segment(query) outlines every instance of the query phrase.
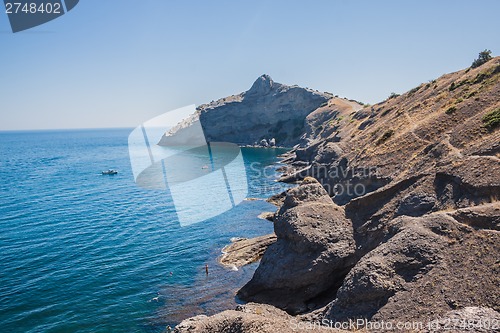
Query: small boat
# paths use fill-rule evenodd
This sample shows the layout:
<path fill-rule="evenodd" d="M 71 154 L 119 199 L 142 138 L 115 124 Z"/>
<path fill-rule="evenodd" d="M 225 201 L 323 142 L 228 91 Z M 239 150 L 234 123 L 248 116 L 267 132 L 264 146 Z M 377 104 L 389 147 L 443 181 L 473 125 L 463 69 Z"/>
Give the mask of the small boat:
<path fill-rule="evenodd" d="M 113 169 L 109 169 L 106 171 L 102 171 L 102 174 L 105 175 L 114 175 L 118 173 L 118 171 Z"/>

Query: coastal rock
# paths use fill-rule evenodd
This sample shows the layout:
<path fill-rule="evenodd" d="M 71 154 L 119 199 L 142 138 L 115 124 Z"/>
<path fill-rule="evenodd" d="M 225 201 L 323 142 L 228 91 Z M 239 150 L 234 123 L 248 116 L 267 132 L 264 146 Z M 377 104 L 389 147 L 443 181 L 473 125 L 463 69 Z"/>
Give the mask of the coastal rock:
<path fill-rule="evenodd" d="M 274 221 L 275 212 L 262 212 L 262 213 L 258 215 L 258 218 L 264 219 L 269 221 L 272 222 Z"/>
<path fill-rule="evenodd" d="M 268 198 L 266 201 L 276 206 L 280 207 L 283 203 L 286 197 L 286 191 L 279 193 Z"/>
<path fill-rule="evenodd" d="M 227 310 L 210 317 L 204 316 L 197 316 L 186 320 L 177 325 L 174 331 L 176 333 L 219 333 L 223 332 L 232 333 L 278 333 L 301 332 L 305 331 L 315 333 L 333 333 L 341 331 L 321 326 L 318 322 L 314 324 L 303 322 L 289 315 L 285 312 L 269 305 L 261 304 L 249 303 L 242 306 L 238 306 L 236 310 Z"/>
<path fill-rule="evenodd" d="M 235 267 L 239 267 L 259 260 L 262 256 L 268 247 L 276 241 L 276 235 L 270 234 L 271 235 L 266 235 L 249 239 L 238 239 L 222 249 L 223 254 L 218 261 L 225 266 Z"/>
<path fill-rule="evenodd" d="M 332 142 L 325 142 L 327 143 L 321 145 L 318 150 L 317 154 L 315 155 L 314 160 L 315 162 L 323 164 L 329 164 L 338 159 L 342 155 L 343 151 L 341 147 L 337 144 Z"/>
<path fill-rule="evenodd" d="M 334 291 L 352 265 L 351 259 L 355 250 L 351 222 L 345 218 L 343 209 L 332 202 L 327 193 L 317 181 L 311 178 L 306 178 L 303 184 L 288 191 L 283 205 L 275 217 L 274 227 L 278 240 L 267 249 L 251 281 L 238 292 L 238 296 L 244 300 L 272 304 L 291 313 L 299 313 L 316 306 L 317 298 L 323 294 Z"/>
<path fill-rule="evenodd" d="M 282 176 L 277 180 L 280 182 L 288 183 L 292 183 L 297 182 L 302 180 L 306 177 L 311 173 L 311 166 L 307 166 L 307 167 L 298 170 L 288 174 Z"/>
<path fill-rule="evenodd" d="M 196 114 L 175 127 L 164 135 L 158 143 L 160 145 L 167 145 L 176 144 L 179 138 L 183 139 L 193 135 L 191 129 L 197 122 L 201 123 L 206 140 L 210 142 L 229 142 L 241 145 L 254 145 L 257 141 L 261 146 L 268 147 L 274 137 L 274 145 L 279 146 L 291 147 L 298 143 L 304 131 L 304 123 L 307 116 L 321 105 L 333 97 L 331 94 L 318 92 L 310 89 L 286 85 L 275 82 L 267 75 L 263 75 L 257 79 L 249 90 L 240 94 L 227 97 L 198 107 Z"/>

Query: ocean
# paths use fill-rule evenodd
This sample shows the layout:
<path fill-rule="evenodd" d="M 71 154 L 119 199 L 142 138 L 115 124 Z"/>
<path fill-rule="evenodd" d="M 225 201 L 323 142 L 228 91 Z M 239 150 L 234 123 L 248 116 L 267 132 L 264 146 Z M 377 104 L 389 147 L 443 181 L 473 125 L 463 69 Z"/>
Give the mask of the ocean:
<path fill-rule="evenodd" d="M 132 129 L 111 129 L 107 130 L 75 130 L 0 132 L 0 332 L 60 332 L 165 332 L 167 326 L 173 326 L 186 317 L 198 314 L 210 314 L 236 306 L 235 291 L 252 277 L 257 264 L 248 265 L 236 271 L 222 267 L 216 262 L 221 250 L 234 237 L 252 237 L 273 232 L 273 224 L 256 216 L 263 211 L 274 211 L 275 207 L 262 200 L 245 200 L 231 210 L 203 222 L 181 227 L 171 198 L 165 191 L 142 189 L 135 184 L 128 153 L 127 139 Z M 249 186 L 249 197 L 262 199 L 284 190 L 288 186 L 275 182 L 278 155 L 284 150 L 273 149 L 241 148 Z M 102 171 L 111 168 L 118 170 L 117 175 L 101 175 Z M 209 275 L 205 274 L 205 264 L 209 265 Z"/>

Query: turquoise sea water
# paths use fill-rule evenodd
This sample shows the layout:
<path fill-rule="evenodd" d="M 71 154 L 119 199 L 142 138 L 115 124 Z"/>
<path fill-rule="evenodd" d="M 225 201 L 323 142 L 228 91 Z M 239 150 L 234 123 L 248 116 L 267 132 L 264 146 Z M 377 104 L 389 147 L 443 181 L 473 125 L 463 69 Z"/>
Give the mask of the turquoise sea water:
<path fill-rule="evenodd" d="M 172 201 L 165 192 L 141 189 L 135 185 L 129 161 L 127 143 L 128 129 L 106 130 L 0 132 L 0 332 L 164 332 L 167 325 L 174 325 L 184 318 L 196 314 L 211 314 L 235 304 L 234 294 L 253 274 L 256 264 L 234 271 L 219 266 L 216 261 L 221 249 L 233 237 L 251 237 L 272 232 L 272 224 L 256 217 L 260 212 L 274 210 L 273 206 L 261 200 L 243 202 L 234 209 L 207 221 L 181 228 L 178 223 Z M 278 150 L 242 148 L 250 187 L 249 197 L 263 198 L 283 190 L 285 185 L 275 183 L 271 166 L 277 161 Z M 120 172 L 113 176 L 103 176 L 100 172 L 113 167 Z M 268 177 L 258 177 L 265 166 Z M 205 274 L 204 264 L 209 264 L 209 276 Z"/>

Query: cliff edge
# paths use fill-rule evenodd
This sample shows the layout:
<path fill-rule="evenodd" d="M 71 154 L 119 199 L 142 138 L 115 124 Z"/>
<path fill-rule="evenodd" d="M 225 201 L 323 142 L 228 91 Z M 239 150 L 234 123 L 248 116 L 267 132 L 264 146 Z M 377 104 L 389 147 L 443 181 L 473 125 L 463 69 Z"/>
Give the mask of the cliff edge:
<path fill-rule="evenodd" d="M 333 95 L 295 86 L 290 86 L 274 82 L 269 75 L 262 75 L 256 80 L 248 91 L 217 100 L 210 103 L 199 106 L 195 114 L 170 130 L 159 140 L 159 145 L 172 145 L 183 141 L 184 132 L 189 133 L 189 127 L 200 121 L 207 142 L 229 142 L 241 145 L 254 145 L 291 147 L 298 143 L 304 132 L 305 120 L 306 116 L 333 97 Z"/>

